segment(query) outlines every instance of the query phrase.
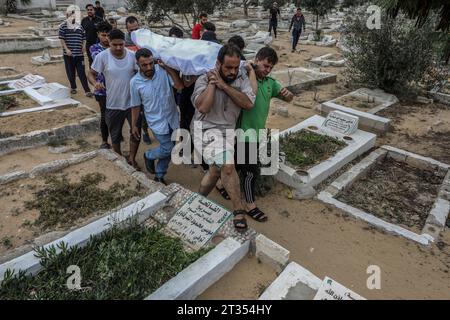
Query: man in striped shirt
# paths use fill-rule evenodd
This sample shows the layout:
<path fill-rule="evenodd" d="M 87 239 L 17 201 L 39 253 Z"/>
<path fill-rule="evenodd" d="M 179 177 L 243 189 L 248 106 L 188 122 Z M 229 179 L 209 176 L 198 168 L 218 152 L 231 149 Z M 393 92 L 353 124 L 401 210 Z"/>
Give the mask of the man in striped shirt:
<path fill-rule="evenodd" d="M 67 77 L 70 83 L 72 95 L 77 93 L 76 78 L 76 73 L 77 73 L 84 90 L 87 97 L 94 97 L 90 90 L 85 72 L 84 60 L 85 42 L 86 38 L 84 30 L 74 17 L 74 12 L 67 11 L 67 17 L 68 19 L 61 24 L 59 28 L 59 37 L 63 50 L 63 55 Z"/>

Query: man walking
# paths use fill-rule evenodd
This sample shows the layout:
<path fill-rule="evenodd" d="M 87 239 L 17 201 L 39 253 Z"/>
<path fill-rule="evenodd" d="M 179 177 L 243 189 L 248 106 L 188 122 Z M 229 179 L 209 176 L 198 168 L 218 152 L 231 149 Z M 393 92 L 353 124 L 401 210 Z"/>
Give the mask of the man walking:
<path fill-rule="evenodd" d="M 101 149 L 110 149 L 111 146 L 109 145 L 108 140 L 109 133 L 105 118 L 106 108 L 106 99 L 105 80 L 103 74 L 99 73 L 97 76 L 93 85 L 98 82 L 102 84 L 104 88 L 96 89 L 94 92 L 95 98 L 99 105 L 101 114 L 100 125 L 102 140 Z M 108 34 L 112 29 L 111 25 L 105 21 L 101 21 L 97 26 L 97 34 L 99 42 L 95 44 L 90 47 L 90 52 L 93 60 L 100 53 L 109 48 L 109 43 Z"/>
<path fill-rule="evenodd" d="M 88 57 L 89 63 L 89 68 L 92 64 L 93 59 L 91 56 L 90 51 L 90 47 L 95 44 L 98 40 L 97 35 L 97 30 L 96 25 L 103 21 L 99 17 L 95 16 L 95 12 L 94 7 L 91 3 L 86 5 L 87 17 L 82 19 L 81 24 L 86 34 L 86 49 Z"/>
<path fill-rule="evenodd" d="M 277 2 L 274 2 L 272 6 L 269 11 L 270 11 L 269 30 L 269 32 L 270 36 L 273 28 L 274 36 L 276 39 L 277 37 L 277 32 L 278 16 L 280 16 L 280 10 L 278 7 L 278 6 Z"/>
<path fill-rule="evenodd" d="M 219 51 L 217 60 L 216 69 L 204 75 L 200 76 L 196 82 L 192 100 L 193 104 L 196 109 L 191 128 L 191 132 L 194 137 L 194 147 L 197 154 L 201 155 L 210 168 L 201 181 L 199 193 L 206 197 L 215 186 L 219 176 L 225 188 L 231 199 L 235 217 L 233 221 L 236 229 L 243 231 L 247 230 L 246 212 L 241 201 L 239 179 L 234 164 L 234 133 L 236 122 L 242 109 L 252 109 L 255 99 L 255 95 L 252 89 L 249 78 L 244 74 L 240 72 L 240 49 L 233 45 L 226 44 Z"/>
<path fill-rule="evenodd" d="M 173 92 L 173 88 L 180 91 L 183 87 L 183 83 L 179 76 L 179 72 L 166 66 L 161 60 L 155 61 L 152 53 L 149 49 L 143 48 L 136 52 L 136 60 L 139 67 L 139 72 L 132 78 L 131 83 L 132 125 L 132 132 L 136 139 L 139 140 L 141 130 L 138 125 L 142 104 L 145 117 L 143 120 L 147 122 L 159 144 L 157 147 L 147 150 L 144 154 L 144 160 L 146 168 L 150 173 L 155 174 L 155 181 L 166 184 L 164 178 L 171 160 L 171 154 L 174 144 L 171 139 L 172 132 L 179 128 L 179 116 Z"/>
<path fill-rule="evenodd" d="M 77 73 L 84 90 L 87 97 L 92 97 L 85 72 L 84 57 L 86 36 L 83 27 L 76 20 L 74 16 L 75 12 L 74 7 L 69 7 L 66 14 L 68 19 L 61 24 L 59 28 L 59 37 L 63 50 L 63 55 L 66 73 L 71 87 L 71 94 L 77 94 L 76 73 Z"/>
<path fill-rule="evenodd" d="M 131 121 L 131 111 L 130 82 L 137 70 L 134 53 L 125 48 L 125 34 L 120 30 L 116 29 L 111 31 L 108 38 L 110 47 L 97 55 L 91 68 L 89 75 L 90 82 L 95 84 L 95 88 L 98 90 L 106 87 L 95 79 L 100 72 L 104 75 L 107 92 L 106 99 L 106 108 L 105 119 L 110 133 L 113 150 L 117 153 L 121 155 L 122 128 L 126 119 L 130 127 L 130 153 L 128 163 L 139 170 L 135 159 L 139 144 L 139 140 L 135 138 L 131 131 L 132 126 Z M 137 126 L 141 127 L 138 120 Z"/>
<path fill-rule="evenodd" d="M 95 16 L 96 16 L 103 20 L 105 16 L 105 12 L 103 8 L 101 6 L 100 1 L 95 1 Z"/>
<path fill-rule="evenodd" d="M 302 12 L 301 8 L 298 8 L 295 15 L 292 17 L 289 29 L 289 33 L 290 32 L 292 28 L 292 53 L 295 52 L 302 30 L 305 31 L 305 19 L 302 13 Z"/>
<path fill-rule="evenodd" d="M 255 60 L 255 70 L 258 89 L 254 106 L 251 110 L 242 110 L 241 116 L 238 121 L 237 128 L 244 130 L 239 130 L 237 136 L 238 150 L 243 150 L 239 148 L 239 144 L 244 144 L 245 158 L 238 154 L 238 159 L 245 160 L 237 163 L 237 169 L 243 173 L 244 179 L 243 187 L 246 203 L 246 211 L 252 218 L 260 222 L 266 221 L 267 217 L 256 205 L 254 197 L 255 182 L 259 172 L 259 168 L 258 164 L 250 162 L 250 157 L 256 149 L 258 155 L 259 130 L 264 129 L 269 112 L 271 98 L 276 97 L 288 102 L 292 101 L 294 95 L 285 88 L 282 88 L 281 84 L 276 80 L 268 76 L 278 61 L 278 58 L 275 50 L 269 47 L 264 47 L 258 51 Z M 242 135 L 248 130 L 256 130 L 256 134 L 251 133 L 255 131 Z"/>
<path fill-rule="evenodd" d="M 198 40 L 201 39 L 201 34 L 202 27 L 208 20 L 208 15 L 205 13 L 201 13 L 199 16 L 199 23 L 194 26 L 192 32 L 192 39 Z"/>

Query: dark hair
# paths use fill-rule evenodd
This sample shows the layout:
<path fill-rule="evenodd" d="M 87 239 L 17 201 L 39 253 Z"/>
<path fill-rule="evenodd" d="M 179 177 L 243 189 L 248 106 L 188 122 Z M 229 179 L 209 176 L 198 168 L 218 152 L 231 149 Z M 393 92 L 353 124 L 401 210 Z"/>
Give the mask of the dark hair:
<path fill-rule="evenodd" d="M 202 25 L 201 29 L 204 30 L 215 32 L 216 30 L 216 29 L 215 25 L 211 22 L 207 22 Z"/>
<path fill-rule="evenodd" d="M 263 60 L 267 59 L 270 64 L 276 65 L 278 62 L 278 57 L 276 52 L 273 48 L 267 47 L 262 47 L 257 53 L 255 59 L 259 60 Z"/>
<path fill-rule="evenodd" d="M 199 17 L 200 19 L 204 17 L 208 17 L 207 13 L 203 12 L 201 13 L 200 13 Z"/>
<path fill-rule="evenodd" d="M 109 19 L 108 17 L 108 21 L 111 25 L 113 23 L 117 23 L 117 22 L 114 18 L 110 17 Z"/>
<path fill-rule="evenodd" d="M 92 4 L 87 4 L 85 7 L 86 10 L 90 7 L 94 8 L 94 5 Z"/>
<path fill-rule="evenodd" d="M 125 25 L 131 24 L 137 22 L 138 24 L 138 19 L 134 16 L 130 16 L 128 17 L 127 17 L 125 21 Z"/>
<path fill-rule="evenodd" d="M 297 11 L 300 10 L 300 11 L 303 10 L 299 7 L 298 6 Z"/>
<path fill-rule="evenodd" d="M 125 40 L 125 34 L 119 29 L 114 29 L 110 31 L 108 36 L 110 40 L 117 40 L 115 39 Z"/>
<path fill-rule="evenodd" d="M 242 51 L 245 47 L 245 43 L 244 39 L 240 36 L 238 35 L 234 35 L 236 36 L 232 36 L 228 41 L 229 44 L 232 44 L 236 46 Z"/>
<path fill-rule="evenodd" d="M 218 39 L 217 38 L 215 33 L 211 31 L 205 31 L 202 35 L 201 40 L 209 41 L 214 42 L 219 44 L 220 43 Z"/>
<path fill-rule="evenodd" d="M 136 61 L 140 61 L 138 60 L 142 57 L 146 57 L 146 58 L 154 56 L 150 49 L 145 48 L 141 48 L 135 52 L 135 55 Z"/>
<path fill-rule="evenodd" d="M 169 36 L 175 35 L 178 38 L 183 38 L 184 34 L 183 36 L 183 31 L 179 28 L 175 26 L 173 27 L 169 30 Z"/>
<path fill-rule="evenodd" d="M 104 32 L 108 33 L 112 30 L 112 26 L 107 22 L 105 21 L 101 21 L 103 22 L 99 22 L 96 27 L 98 33 L 99 32 Z"/>
<path fill-rule="evenodd" d="M 95 0 L 95 4 L 100 4 L 100 1 L 97 0 L 96 2 Z"/>
<path fill-rule="evenodd" d="M 219 62 L 223 64 L 226 56 L 232 57 L 235 56 L 239 58 L 241 57 L 241 53 L 240 49 L 236 46 L 232 44 L 225 44 L 219 51 L 218 56 L 217 58 Z"/>

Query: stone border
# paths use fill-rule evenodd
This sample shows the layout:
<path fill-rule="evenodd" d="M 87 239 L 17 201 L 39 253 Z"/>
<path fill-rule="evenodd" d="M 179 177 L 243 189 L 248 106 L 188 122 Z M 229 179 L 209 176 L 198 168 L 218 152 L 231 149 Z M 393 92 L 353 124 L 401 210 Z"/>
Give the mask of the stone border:
<path fill-rule="evenodd" d="M 303 267 L 298 264 L 294 262 L 291 262 L 267 289 L 263 293 L 258 300 L 282 300 L 286 299 L 291 289 L 295 287 L 299 284 L 304 286 L 310 289 L 306 289 L 315 295 L 319 289 L 322 283 L 322 280 Z M 307 292 L 304 297 L 298 300 L 308 300 Z"/>
<path fill-rule="evenodd" d="M 0 117 L 5 117 L 12 116 L 20 114 L 27 113 L 42 111 L 51 109 L 64 108 L 72 107 L 76 107 L 80 106 L 80 102 L 76 100 L 70 99 L 65 99 L 61 100 L 57 100 L 53 103 L 49 103 L 44 105 L 23 109 L 7 112 L 0 113 Z"/>
<path fill-rule="evenodd" d="M 336 54 L 333 53 L 329 53 L 318 57 L 313 58 L 309 61 L 320 66 L 324 67 L 331 66 L 338 67 L 342 67 L 345 65 L 345 61 L 344 59 L 338 60 L 328 59 L 331 57 Z"/>
<path fill-rule="evenodd" d="M 275 71 L 271 73 L 271 76 L 278 80 L 282 85 L 295 94 L 301 93 L 302 90 L 307 88 L 313 85 L 317 85 L 333 83 L 337 82 L 337 75 L 332 73 L 316 71 L 317 70 L 300 67 L 295 68 L 291 68 Z M 292 80 L 285 81 L 281 81 L 277 79 L 277 75 L 286 73 L 288 78 L 293 77 L 296 71 L 303 73 L 311 78 L 311 75 L 319 76 L 321 77 L 317 79 L 313 79 L 305 80 L 295 84 L 291 84 Z"/>
<path fill-rule="evenodd" d="M 377 116 L 376 113 L 391 106 L 399 101 L 395 96 L 386 93 L 380 90 L 373 90 L 365 88 L 361 88 L 359 89 L 329 101 L 319 104 L 316 108 L 322 116 L 326 116 L 330 112 L 336 110 L 340 111 L 359 117 L 359 123 L 361 128 L 365 130 L 379 134 L 383 134 L 389 130 L 391 120 L 383 117 Z M 344 97 L 349 96 L 360 98 L 364 98 L 368 95 L 381 103 L 380 105 L 371 109 L 366 112 L 355 109 L 338 104 L 336 101 Z"/>
<path fill-rule="evenodd" d="M 393 147 L 385 145 L 369 154 L 369 155 L 339 177 L 328 187 L 317 196 L 318 199 L 326 203 L 334 206 L 353 216 L 390 233 L 396 234 L 424 245 L 428 245 L 439 237 L 439 233 L 445 226 L 446 220 L 450 210 L 450 166 L 430 158 L 425 157 Z M 352 183 L 367 172 L 369 168 L 385 158 L 387 155 L 398 161 L 404 162 L 419 169 L 429 169 L 445 176 L 438 195 L 429 214 L 421 234 L 416 233 L 392 223 L 387 222 L 379 218 L 372 214 L 351 206 L 335 198 L 345 189 L 350 187 Z"/>
<path fill-rule="evenodd" d="M 42 78 L 43 83 L 34 84 L 29 86 L 17 89 L 12 89 L 0 91 L 0 96 L 12 94 L 20 92 L 26 90 L 24 89 L 29 87 L 35 89 L 42 87 L 46 82 L 45 78 L 38 76 Z M 10 80 L 0 81 L 0 85 L 7 85 L 10 83 L 14 83 L 22 79 L 14 79 Z"/>
<path fill-rule="evenodd" d="M 22 150 L 47 144 L 50 140 L 55 138 L 66 139 L 77 138 L 88 133 L 98 131 L 99 115 L 94 110 L 84 105 L 80 105 L 76 108 L 85 108 L 93 113 L 93 116 L 88 118 L 83 119 L 78 122 L 65 125 L 58 127 L 42 130 L 37 130 L 22 134 L 0 139 L 0 156 L 16 151 Z"/>
<path fill-rule="evenodd" d="M 14 67 L 0 67 L 0 71 L 3 70 L 8 70 L 16 72 L 16 74 L 7 76 L 0 76 L 0 81 L 17 80 L 25 76 L 27 74 L 23 72 L 19 72 L 18 73 Z"/>
<path fill-rule="evenodd" d="M 41 37 L 29 34 L 3 34 L 0 38 L 0 53 L 11 53 L 32 51 L 36 50 L 40 50 L 46 47 L 47 43 L 44 37 Z"/>
<path fill-rule="evenodd" d="M 261 261 L 270 265 L 277 272 L 281 272 L 285 268 L 289 261 L 290 255 L 290 251 L 286 249 L 277 243 L 268 238 L 262 234 L 259 234 L 255 239 L 256 257 Z"/>
<path fill-rule="evenodd" d="M 314 166 L 306 171 L 307 175 L 299 175 L 296 170 L 282 162 L 279 165 L 279 170 L 276 176 L 277 180 L 289 186 L 297 189 L 297 198 L 304 199 L 313 197 L 315 192 L 312 188 L 327 178 L 346 164 L 375 146 L 376 134 L 358 130 L 350 136 L 353 140 L 347 140 L 343 138 L 347 136 L 329 130 L 321 129 L 323 123 L 325 118 L 315 115 L 282 132 L 278 135 L 280 136 L 299 131 L 303 129 L 316 133 L 325 135 L 336 138 L 348 145 L 340 150 L 332 157 Z M 315 127 L 319 129 L 313 130 L 308 127 Z M 278 139 L 278 136 L 274 136 L 274 139 Z"/>
<path fill-rule="evenodd" d="M 428 94 L 433 100 L 443 104 L 448 105 L 450 106 L 450 94 L 448 94 L 436 91 L 430 91 Z"/>

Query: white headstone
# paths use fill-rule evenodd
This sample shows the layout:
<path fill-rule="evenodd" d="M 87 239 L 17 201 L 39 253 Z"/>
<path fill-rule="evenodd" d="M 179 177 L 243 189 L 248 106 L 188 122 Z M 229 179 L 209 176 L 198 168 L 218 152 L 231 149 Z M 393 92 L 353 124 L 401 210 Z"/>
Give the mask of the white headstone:
<path fill-rule="evenodd" d="M 9 86 L 12 89 L 21 89 L 26 87 L 31 86 L 41 85 L 45 83 L 45 78 L 42 77 L 37 75 L 28 74 L 22 78 L 16 81 L 10 83 Z"/>
<path fill-rule="evenodd" d="M 250 22 L 245 20 L 236 20 L 232 22 L 230 26 L 232 28 L 248 28 L 250 26 Z"/>
<path fill-rule="evenodd" d="M 319 289 L 314 298 L 314 300 L 367 300 L 329 277 L 325 277 Z"/>
<path fill-rule="evenodd" d="M 322 128 L 323 128 L 337 132 L 346 135 L 350 135 L 354 133 L 358 129 L 358 125 L 359 119 L 357 116 L 353 116 L 340 111 L 331 111 L 328 115 L 324 122 L 323 121 Z"/>
<path fill-rule="evenodd" d="M 39 94 L 49 98 L 53 100 L 58 100 L 69 99 L 70 97 L 70 89 L 58 83 L 50 83 L 42 86 L 40 89 L 36 90 Z"/>
<path fill-rule="evenodd" d="M 188 246 L 195 250 L 202 248 L 214 235 L 223 224 L 231 217 L 231 213 L 208 199 L 198 194 L 195 194 L 178 210 L 168 223 L 167 226 L 168 230 L 180 237 Z"/>
<path fill-rule="evenodd" d="M 127 12 L 128 12 L 126 8 L 122 7 L 120 7 L 117 9 L 117 13 L 123 14 L 127 14 Z"/>

